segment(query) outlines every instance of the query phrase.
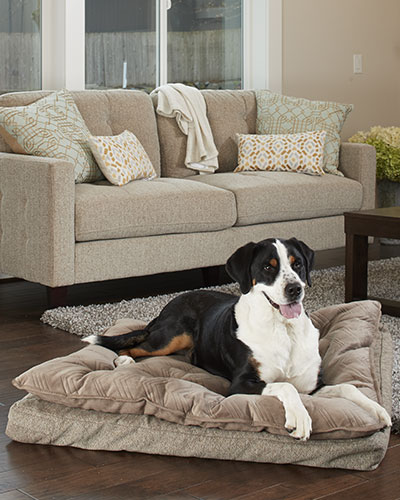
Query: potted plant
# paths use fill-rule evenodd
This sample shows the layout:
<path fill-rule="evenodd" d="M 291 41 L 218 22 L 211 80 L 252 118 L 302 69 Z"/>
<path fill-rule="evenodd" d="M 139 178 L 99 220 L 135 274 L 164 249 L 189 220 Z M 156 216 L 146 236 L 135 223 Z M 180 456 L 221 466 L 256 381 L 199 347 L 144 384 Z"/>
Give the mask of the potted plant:
<path fill-rule="evenodd" d="M 365 143 L 374 146 L 376 150 L 377 172 L 377 201 L 378 207 L 400 206 L 400 127 L 386 127 L 376 126 L 371 128 L 366 132 L 358 132 L 349 139 L 349 142 L 358 143 Z M 399 244 L 400 240 L 385 240 L 385 243 Z"/>

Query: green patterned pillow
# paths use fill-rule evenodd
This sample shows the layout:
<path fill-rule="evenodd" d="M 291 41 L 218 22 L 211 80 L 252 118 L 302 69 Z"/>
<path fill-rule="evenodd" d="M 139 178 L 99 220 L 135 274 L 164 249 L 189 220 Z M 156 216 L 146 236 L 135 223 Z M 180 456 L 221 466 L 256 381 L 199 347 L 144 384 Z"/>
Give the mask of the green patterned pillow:
<path fill-rule="evenodd" d="M 62 159 L 73 163 L 75 168 L 75 183 L 90 182 L 104 178 L 95 161 L 88 142 L 90 133 L 70 93 L 65 90 L 61 90 L 39 100 L 27 106 L 7 107 L 0 107 L 0 133 L 15 153 Z"/>
<path fill-rule="evenodd" d="M 320 101 L 312 101 L 307 99 L 284 96 L 265 90 L 255 91 L 257 103 L 257 134 L 290 134 L 323 130 L 327 133 L 325 141 L 324 156 L 324 171 L 331 174 L 342 175 L 337 169 L 339 162 L 340 133 L 346 118 L 353 108 L 351 105 Z"/>

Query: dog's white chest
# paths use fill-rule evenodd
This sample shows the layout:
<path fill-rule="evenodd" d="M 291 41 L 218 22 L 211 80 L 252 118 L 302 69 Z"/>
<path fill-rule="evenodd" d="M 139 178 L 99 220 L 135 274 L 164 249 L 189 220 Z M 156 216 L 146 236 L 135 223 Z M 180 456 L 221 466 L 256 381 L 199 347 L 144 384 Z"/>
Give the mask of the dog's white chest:
<path fill-rule="evenodd" d="M 251 361 L 259 376 L 266 383 L 290 381 L 300 392 L 310 392 L 315 388 L 320 364 L 320 358 L 318 350 L 318 332 L 304 314 L 298 319 L 290 321 L 282 321 L 279 312 L 269 311 L 256 315 L 249 309 L 248 304 L 237 304 L 236 315 L 238 325 L 237 338 L 249 347 L 251 353 Z"/>
<path fill-rule="evenodd" d="M 253 328 L 248 325 L 240 325 L 237 333 L 237 337 L 250 348 L 254 362 L 261 379 L 267 382 L 277 381 L 288 376 L 290 372 L 296 371 L 295 365 L 296 361 L 293 357 L 293 348 L 291 340 L 286 329 L 282 323 L 275 324 L 271 321 L 269 325 L 262 328 Z"/>

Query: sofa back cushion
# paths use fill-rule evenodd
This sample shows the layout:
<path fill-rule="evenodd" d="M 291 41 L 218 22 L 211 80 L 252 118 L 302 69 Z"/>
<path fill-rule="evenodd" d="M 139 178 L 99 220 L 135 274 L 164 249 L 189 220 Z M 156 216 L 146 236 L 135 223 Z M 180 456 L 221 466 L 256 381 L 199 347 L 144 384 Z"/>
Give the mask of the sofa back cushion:
<path fill-rule="evenodd" d="M 99 91 L 95 90 L 71 91 L 71 93 L 77 106 L 90 132 L 94 135 L 106 136 L 119 134 L 126 130 L 133 132 L 142 144 L 150 159 L 158 175 L 160 175 L 160 156 L 156 121 L 151 98 L 144 92 L 128 90 L 105 90 Z M 28 105 L 52 93 L 47 91 L 36 91 L 32 92 L 22 92 L 0 95 L 0 106 L 21 106 Z M 0 136 L 0 151 L 10 152 L 11 150 Z"/>
<path fill-rule="evenodd" d="M 256 103 L 254 91 L 234 90 L 202 90 L 206 103 L 208 116 L 216 147 L 219 153 L 218 159 L 219 165 L 217 172 L 224 172 L 233 171 L 237 165 L 237 144 L 236 133 L 248 134 L 256 132 Z M 168 118 L 157 115 L 158 132 L 160 141 L 161 165 L 162 176 L 183 178 L 193 175 L 193 171 L 185 167 L 184 163 L 186 152 L 186 137 L 179 129 L 175 119 Z M 156 96 L 154 102 L 155 107 L 157 103 Z"/>

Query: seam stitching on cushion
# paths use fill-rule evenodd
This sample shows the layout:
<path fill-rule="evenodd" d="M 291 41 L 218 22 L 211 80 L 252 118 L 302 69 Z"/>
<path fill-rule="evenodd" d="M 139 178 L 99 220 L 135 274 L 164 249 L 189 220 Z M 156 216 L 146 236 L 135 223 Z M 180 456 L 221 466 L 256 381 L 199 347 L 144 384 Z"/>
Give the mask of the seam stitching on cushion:
<path fill-rule="evenodd" d="M 145 416 L 158 419 L 156 416 L 147 414 L 121 413 L 101 412 L 110 415 L 115 415 L 123 417 L 125 416 L 134 415 L 140 417 Z M 375 430 L 377 426 L 370 425 L 357 428 L 351 428 L 358 432 L 380 432 Z M 328 433 L 336 431 L 347 431 L 346 427 L 338 427 L 330 430 L 321 430 L 316 434 Z M 73 423 L 80 422 L 87 424 L 87 419 L 84 419 L 63 417 L 64 420 L 69 420 L 75 422 Z M 282 429 L 282 426 L 259 424 L 254 427 L 264 427 L 278 429 Z M 252 436 L 252 438 L 257 440 L 260 431 L 246 431 L 250 433 L 248 437 Z M 288 436 L 277 434 L 269 434 L 268 431 L 261 431 L 267 433 L 269 438 L 271 436 L 287 437 Z M 317 444 L 321 441 L 312 439 L 307 442 L 307 446 L 311 443 Z M 126 428 L 131 428 L 131 426 L 118 422 L 112 423 L 115 424 L 121 425 Z M 82 411 L 90 411 L 90 410 L 68 406 L 68 408 L 81 410 Z M 36 412 L 24 409 L 28 413 L 31 415 L 36 416 Z M 54 417 L 53 415 L 49 415 L 46 418 L 55 420 L 59 417 Z M 216 426 L 207 429 L 223 430 Z M 139 427 L 138 428 L 149 430 L 149 427 L 145 426 Z M 237 430 L 225 429 L 230 432 L 238 432 Z M 208 427 L 198 426 L 199 429 L 206 429 Z M 171 424 L 175 424 L 175 422 L 166 420 Z M 217 436 L 223 439 L 227 436 Z M 175 432 L 171 430 L 173 433 L 180 434 L 181 432 Z M 191 435 L 191 433 L 187 431 L 186 435 Z M 358 439 L 356 438 L 344 439 L 347 441 L 351 439 Z M 237 439 L 237 437 L 233 437 L 230 439 Z M 48 402 L 51 404 L 58 404 L 56 403 Z M 186 426 L 191 424 L 182 424 Z M 296 443 L 296 440 L 291 442 Z M 364 438 L 369 436 L 364 436 Z"/>

